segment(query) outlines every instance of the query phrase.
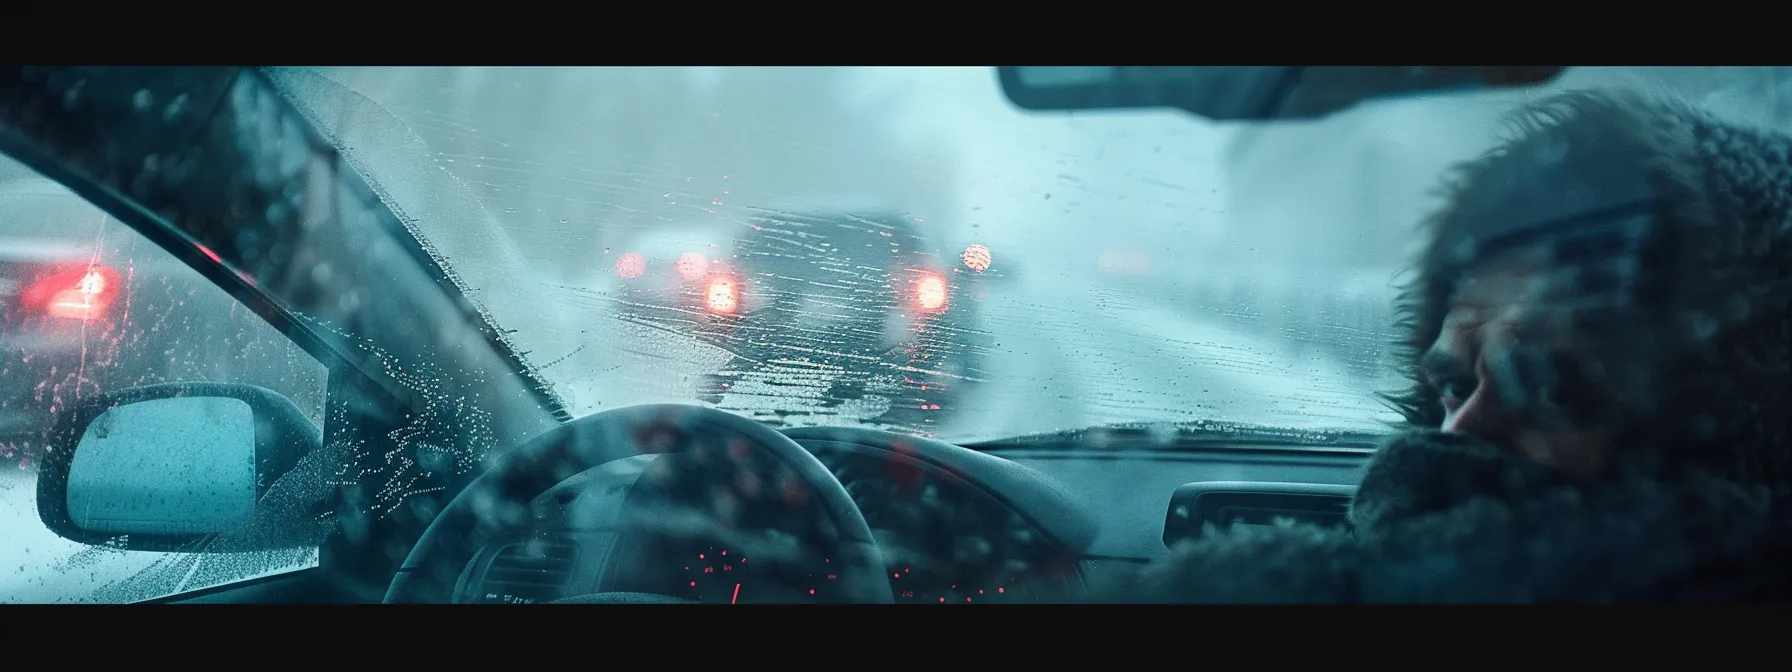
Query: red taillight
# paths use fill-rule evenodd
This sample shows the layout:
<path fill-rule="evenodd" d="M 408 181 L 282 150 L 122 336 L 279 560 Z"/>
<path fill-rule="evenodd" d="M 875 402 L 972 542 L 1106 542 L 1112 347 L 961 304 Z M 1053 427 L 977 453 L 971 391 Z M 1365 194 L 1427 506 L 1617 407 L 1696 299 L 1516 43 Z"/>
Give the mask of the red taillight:
<path fill-rule="evenodd" d="M 700 254 L 693 251 L 680 256 L 674 263 L 674 268 L 679 277 L 687 281 L 695 281 L 703 277 L 709 271 L 709 260 Z"/>
<path fill-rule="evenodd" d="M 992 254 L 988 247 L 980 244 L 973 244 L 966 248 L 960 258 L 965 266 L 977 272 L 981 272 L 988 269 L 992 262 Z"/>
<path fill-rule="evenodd" d="M 920 310 L 930 312 L 943 312 L 947 307 L 948 294 L 946 281 L 941 275 L 930 272 L 924 272 L 916 280 L 914 286 L 914 298 L 916 305 Z"/>
<path fill-rule="evenodd" d="M 52 317 L 65 319 L 92 320 L 103 316 L 119 292 L 119 273 L 108 267 L 95 265 L 58 272 L 36 281 L 21 294 L 21 303 L 28 309 L 40 310 Z"/>
<path fill-rule="evenodd" d="M 646 268 L 646 260 L 641 254 L 634 252 L 627 252 L 618 259 L 616 269 L 619 276 L 625 279 L 633 279 L 642 275 Z"/>
<path fill-rule="evenodd" d="M 726 314 L 734 313 L 739 307 L 739 283 L 734 277 L 723 275 L 718 275 L 710 278 L 704 291 L 705 295 L 705 305 L 708 310 L 715 313 Z"/>

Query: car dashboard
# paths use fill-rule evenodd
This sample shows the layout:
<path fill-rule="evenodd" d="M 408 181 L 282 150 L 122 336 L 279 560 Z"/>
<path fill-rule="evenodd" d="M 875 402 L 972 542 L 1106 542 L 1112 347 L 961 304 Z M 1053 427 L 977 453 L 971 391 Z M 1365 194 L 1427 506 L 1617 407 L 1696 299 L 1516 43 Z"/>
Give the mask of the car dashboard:
<path fill-rule="evenodd" d="M 1367 449 L 1293 449 L 1270 446 L 1225 446 L 1195 451 L 1084 449 L 1075 444 L 977 450 L 864 429 L 804 428 L 784 432 L 816 457 L 844 484 L 876 536 L 895 603 L 969 604 L 1073 601 L 1165 554 L 1169 545 L 1216 525 L 1269 524 L 1286 517 L 1331 524 L 1341 521 Z M 465 603 L 539 603 L 601 593 L 642 593 L 701 603 L 847 602 L 828 557 L 819 563 L 787 561 L 763 543 L 709 533 L 667 534 L 678 509 L 664 507 L 670 496 L 642 477 L 657 461 L 680 459 L 674 454 L 642 455 L 607 464 L 564 481 L 535 500 L 535 526 L 487 546 L 465 567 L 454 600 Z M 629 524 L 627 516 L 656 511 L 652 531 Z"/>

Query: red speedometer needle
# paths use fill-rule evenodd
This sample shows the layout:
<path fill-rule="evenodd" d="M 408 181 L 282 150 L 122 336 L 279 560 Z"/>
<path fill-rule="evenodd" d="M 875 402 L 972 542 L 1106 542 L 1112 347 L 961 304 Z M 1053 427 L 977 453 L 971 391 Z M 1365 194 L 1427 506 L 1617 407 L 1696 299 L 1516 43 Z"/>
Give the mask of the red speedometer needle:
<path fill-rule="evenodd" d="M 740 589 L 740 585 L 738 582 L 734 588 L 733 595 L 731 599 L 731 604 L 736 604 L 738 600 L 738 594 Z"/>

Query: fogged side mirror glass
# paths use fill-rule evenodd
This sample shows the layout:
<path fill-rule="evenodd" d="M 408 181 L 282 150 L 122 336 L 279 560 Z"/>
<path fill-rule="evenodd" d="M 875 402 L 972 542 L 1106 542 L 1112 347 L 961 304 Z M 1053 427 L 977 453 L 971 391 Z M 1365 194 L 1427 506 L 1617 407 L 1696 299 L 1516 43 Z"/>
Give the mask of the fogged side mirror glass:
<path fill-rule="evenodd" d="M 77 444 L 68 477 L 66 502 L 70 521 L 83 531 L 106 535 L 216 534 L 248 521 L 256 503 L 255 416 L 247 402 L 229 397 L 174 397 L 119 405 L 103 412 L 90 424 Z"/>
<path fill-rule="evenodd" d="M 38 508 L 44 524 L 58 535 L 79 542 L 135 550 L 195 550 L 196 544 L 230 534 L 230 550 L 243 551 L 288 547 L 301 543 L 279 532 L 247 528 L 305 515 L 282 503 L 279 511 L 265 511 L 269 489 L 321 446 L 321 432 L 293 403 L 270 390 L 250 385 L 210 383 L 180 383 L 133 388 L 88 398 L 60 416 L 52 430 L 52 446 L 39 473 Z"/>

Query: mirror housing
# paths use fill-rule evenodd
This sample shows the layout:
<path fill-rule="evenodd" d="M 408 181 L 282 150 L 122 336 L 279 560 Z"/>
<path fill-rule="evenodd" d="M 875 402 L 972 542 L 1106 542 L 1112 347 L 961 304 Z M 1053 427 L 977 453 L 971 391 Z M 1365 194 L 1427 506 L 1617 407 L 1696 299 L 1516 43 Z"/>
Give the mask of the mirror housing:
<path fill-rule="evenodd" d="M 997 68 L 1002 90 L 1011 103 L 1023 109 L 1041 111 L 1164 108 L 1180 109 L 1215 121 L 1255 121 L 1317 119 L 1374 99 L 1457 90 L 1497 89 L 1540 85 L 1554 80 L 1566 66 L 1006 66 Z"/>
<path fill-rule="evenodd" d="M 50 446 L 38 473 L 38 510 L 44 525 L 58 535 L 77 542 L 127 550 L 241 552 L 295 547 L 312 543 L 298 511 L 263 511 L 266 497 L 275 483 L 321 447 L 321 430 L 288 400 L 273 391 L 250 385 L 218 383 L 174 383 L 132 388 L 85 398 L 59 416 L 52 427 Z M 268 526 L 270 513 L 283 517 L 288 524 Z M 291 533 L 268 534 L 266 529 L 247 529 L 289 527 Z M 215 544 L 221 535 L 231 537 L 226 549 Z"/>

